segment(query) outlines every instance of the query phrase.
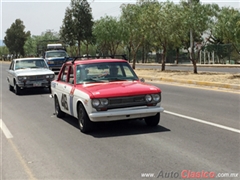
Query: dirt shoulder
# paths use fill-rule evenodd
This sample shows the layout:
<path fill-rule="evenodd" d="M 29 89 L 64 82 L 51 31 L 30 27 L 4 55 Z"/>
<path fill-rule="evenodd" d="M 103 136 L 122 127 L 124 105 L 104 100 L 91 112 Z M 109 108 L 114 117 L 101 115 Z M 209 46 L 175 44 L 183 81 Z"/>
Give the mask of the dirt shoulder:
<path fill-rule="evenodd" d="M 169 70 L 163 71 L 150 69 L 150 70 L 135 69 L 136 74 L 141 78 L 145 78 L 144 79 L 153 81 L 154 80 L 166 81 L 168 80 L 173 82 L 175 80 L 181 82 L 193 82 L 193 84 L 196 82 L 202 82 L 203 86 L 205 81 L 206 84 L 225 84 L 237 86 L 240 86 L 240 73 L 231 74 L 229 73 L 206 72 L 200 72 L 197 74 L 191 73 L 193 72 L 183 71 L 173 71 Z"/>

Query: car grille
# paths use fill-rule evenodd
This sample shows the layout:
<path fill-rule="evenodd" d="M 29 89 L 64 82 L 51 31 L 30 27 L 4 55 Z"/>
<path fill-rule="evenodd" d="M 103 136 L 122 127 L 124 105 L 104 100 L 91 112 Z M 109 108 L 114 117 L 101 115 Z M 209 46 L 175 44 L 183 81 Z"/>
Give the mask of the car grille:
<path fill-rule="evenodd" d="M 28 80 L 42 80 L 46 79 L 46 75 L 40 75 L 36 76 L 28 76 Z"/>
<path fill-rule="evenodd" d="M 63 64 L 65 62 L 63 61 L 54 61 L 54 64 Z"/>
<path fill-rule="evenodd" d="M 114 98 L 110 98 L 108 99 L 109 103 L 108 105 L 108 109 L 113 109 L 118 108 L 129 107 L 142 106 L 147 105 L 147 102 L 145 100 L 145 95 L 141 95 L 139 96 L 123 97 Z"/>

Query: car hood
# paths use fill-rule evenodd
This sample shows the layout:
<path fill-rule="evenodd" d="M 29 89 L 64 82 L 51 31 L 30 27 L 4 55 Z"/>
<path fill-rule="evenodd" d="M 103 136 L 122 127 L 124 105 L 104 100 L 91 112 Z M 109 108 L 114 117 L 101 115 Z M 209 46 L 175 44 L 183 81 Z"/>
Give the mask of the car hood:
<path fill-rule="evenodd" d="M 120 81 L 122 82 L 118 82 L 102 83 L 86 84 L 82 85 L 84 90 L 85 91 L 92 97 L 96 98 L 115 97 L 128 96 L 145 94 L 158 93 L 162 91 L 158 88 L 154 86 L 138 81 Z M 79 86 L 78 84 L 77 88 Z"/>
<path fill-rule="evenodd" d="M 41 69 L 40 68 L 34 69 L 31 68 L 27 69 L 20 69 L 15 71 L 15 74 L 18 76 L 25 76 L 38 75 L 53 74 L 54 74 L 54 72 L 48 69 L 43 69 L 45 68 Z"/>

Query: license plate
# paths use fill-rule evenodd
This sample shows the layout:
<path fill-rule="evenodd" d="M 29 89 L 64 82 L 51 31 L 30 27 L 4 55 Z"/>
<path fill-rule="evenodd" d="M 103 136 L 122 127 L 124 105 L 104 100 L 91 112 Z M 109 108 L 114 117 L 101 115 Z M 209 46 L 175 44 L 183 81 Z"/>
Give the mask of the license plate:
<path fill-rule="evenodd" d="M 42 83 L 40 82 L 34 82 L 33 85 L 34 87 L 38 87 L 42 85 Z"/>

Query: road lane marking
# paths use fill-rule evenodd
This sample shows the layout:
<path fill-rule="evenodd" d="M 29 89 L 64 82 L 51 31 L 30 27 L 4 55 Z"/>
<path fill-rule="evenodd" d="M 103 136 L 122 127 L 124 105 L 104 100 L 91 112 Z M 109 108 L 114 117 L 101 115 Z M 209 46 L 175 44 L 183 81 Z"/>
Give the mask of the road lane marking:
<path fill-rule="evenodd" d="M 0 119 L 0 127 L 2 130 L 7 139 L 13 138 L 13 136 L 6 126 L 4 122 L 3 123 L 2 119 Z"/>
<path fill-rule="evenodd" d="M 240 130 L 238 129 L 233 128 L 218 124 L 210 122 L 196 118 L 190 117 L 191 116 L 187 116 L 180 114 L 164 110 L 164 113 L 169 114 L 180 117 L 194 121 L 209 125 L 223 129 L 238 133 L 240 133 Z"/>
<path fill-rule="evenodd" d="M 24 159 L 23 158 L 21 154 L 11 139 L 12 137 L 13 139 L 13 136 L 5 124 L 2 120 L 1 118 L 0 121 L 0 127 L 2 130 L 7 139 L 9 139 L 9 141 L 11 145 L 14 150 L 17 157 L 21 163 L 23 167 L 24 171 L 25 171 L 29 178 L 29 179 L 33 180 L 37 180 L 36 179 L 33 174 L 31 170 L 28 166 Z"/>
<path fill-rule="evenodd" d="M 30 168 L 28 166 L 26 162 L 23 158 L 17 147 L 15 145 L 11 139 L 9 139 L 9 141 L 13 148 L 17 157 L 22 165 L 25 172 L 28 176 L 29 178 L 27 179 L 32 180 L 37 180 L 34 175 Z"/>

